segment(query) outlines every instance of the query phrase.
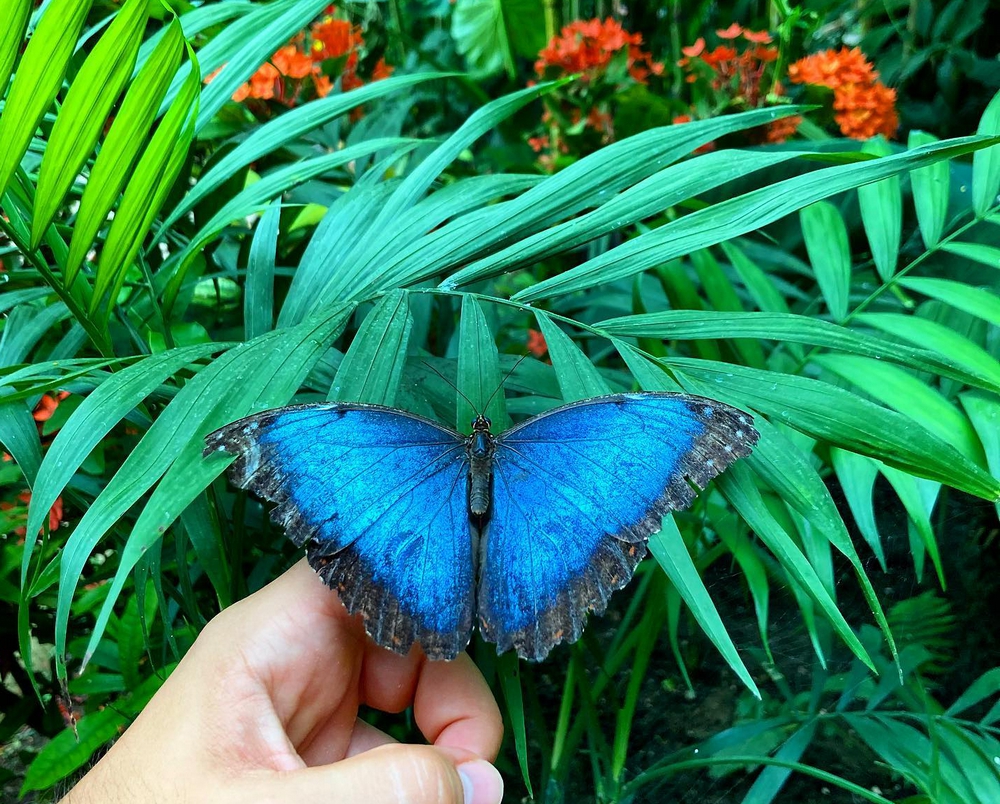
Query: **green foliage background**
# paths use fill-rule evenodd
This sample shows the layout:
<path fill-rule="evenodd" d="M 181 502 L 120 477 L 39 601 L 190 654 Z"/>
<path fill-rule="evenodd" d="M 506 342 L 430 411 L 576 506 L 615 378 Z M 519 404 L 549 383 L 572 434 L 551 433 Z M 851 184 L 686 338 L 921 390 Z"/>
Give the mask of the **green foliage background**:
<path fill-rule="evenodd" d="M 544 334 L 550 360 L 521 361 L 488 413 L 498 424 L 589 395 L 629 389 L 679 389 L 718 398 L 756 414 L 760 445 L 650 541 L 652 554 L 606 621 L 594 621 L 583 640 L 532 669 L 477 642 L 472 653 L 505 701 L 511 745 L 501 760 L 515 798 L 518 776 L 542 800 L 646 800 L 675 778 L 705 767 L 747 802 L 780 801 L 793 772 L 867 801 L 890 800 L 844 773 L 805 760 L 808 751 L 839 736 L 855 741 L 905 789 L 933 802 L 997 801 L 1000 669 L 989 667 L 955 700 L 938 701 L 933 684 L 954 661 L 947 599 L 924 593 L 890 607 L 879 579 L 888 565 L 880 511 L 890 504 L 903 511 L 911 577 L 945 589 L 949 516 L 956 506 L 995 525 L 1000 488 L 1000 246 L 1000 95 L 989 102 L 976 130 L 946 141 L 913 129 L 906 144 L 825 142 L 694 154 L 701 145 L 805 109 L 787 106 L 642 131 L 546 177 L 533 172 L 513 130 L 553 83 L 492 94 L 453 71 L 465 56 L 479 75 L 513 74 L 538 43 L 517 40 L 507 28 L 512 14 L 550 24 L 553 6 L 459 0 L 452 19 L 453 61 L 433 66 L 413 48 L 396 76 L 256 122 L 227 100 L 264 60 L 325 9 L 326 0 L 235 0 L 166 6 L 129 0 L 119 8 L 77 0 L 14 0 L 0 7 L 0 181 L 5 271 L 0 292 L 0 441 L 14 459 L 0 469 L 2 483 L 32 489 L 24 545 L 9 534 L 0 551 L 0 597 L 12 612 L 0 628 L 22 660 L 11 665 L 0 740 L 11 739 L 26 722 L 53 738 L 31 761 L 22 790 L 53 793 L 143 706 L 213 613 L 268 582 L 295 558 L 258 503 L 226 486 L 223 460 L 200 458 L 204 434 L 245 414 L 295 401 L 338 399 L 395 405 L 465 429 L 472 411 L 438 371 L 479 407 L 524 352 L 528 327 Z M 688 670 L 710 661 L 706 639 L 746 690 L 732 723 L 681 751 L 638 749 L 632 729 L 657 700 L 648 682 L 670 664 L 674 685 L 700 693 Z M 772 651 L 774 602 L 801 612 L 806 680 L 786 677 Z M 732 567 L 758 632 L 733 640 L 707 577 L 721 566 Z M 41 394 L 66 389 L 55 438 L 43 445 L 30 413 Z M 84 710 L 74 733 L 52 713 L 65 685 Z M 62 495 L 71 526 L 47 532 L 47 511 Z M 425 22 L 444 14 L 415 3 L 402 11 Z M 369 115 L 346 134 L 345 114 L 362 105 Z M 449 119 L 441 98 L 455 98 L 466 119 Z M 848 586 L 869 608 L 842 604 Z"/>

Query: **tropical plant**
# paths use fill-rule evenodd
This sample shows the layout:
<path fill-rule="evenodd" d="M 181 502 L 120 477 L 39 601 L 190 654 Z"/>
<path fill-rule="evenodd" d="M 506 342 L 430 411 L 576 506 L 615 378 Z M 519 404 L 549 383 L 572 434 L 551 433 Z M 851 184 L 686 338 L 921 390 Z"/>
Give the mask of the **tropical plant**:
<path fill-rule="evenodd" d="M 996 235 L 1000 178 L 1000 99 L 993 99 L 976 135 L 938 142 L 916 133 L 905 151 L 874 143 L 863 151 L 723 150 L 687 158 L 705 143 L 807 110 L 789 105 L 645 131 L 612 144 L 549 176 L 496 172 L 466 177 L 470 151 L 508 118 L 560 84 L 548 82 L 489 101 L 441 140 L 403 136 L 401 119 L 341 136 L 330 128 L 356 107 L 449 75 L 408 73 L 303 104 L 230 139 L 228 100 L 267 58 L 324 9 L 327 0 L 221 1 L 150 25 L 146 0 L 126 0 L 118 14 L 85 31 L 89 2 L 15 0 L 0 7 L 0 142 L 6 320 L 0 345 L 0 440 L 31 492 L 23 546 L 4 543 L 2 599 L 18 604 L 16 627 L 24 680 L 39 695 L 84 708 L 33 762 L 24 789 L 48 789 L 82 765 L 140 709 L 212 614 L 267 582 L 295 557 L 258 503 L 225 485 L 225 458 L 201 458 L 204 434 L 245 414 L 297 400 L 353 400 L 395 405 L 465 428 L 509 370 L 511 377 L 486 411 L 496 423 L 613 389 L 684 389 L 752 410 L 762 437 L 753 455 L 721 477 L 691 510 L 665 520 L 613 633 L 589 634 L 551 662 L 564 691 L 550 738 L 539 726 L 531 671 L 477 642 L 473 656 L 504 693 L 517 760 L 537 792 L 556 800 L 571 788 L 581 742 L 589 744 L 596 795 L 619 801 L 647 782 L 630 763 L 631 726 L 662 627 L 678 656 L 677 629 L 685 607 L 752 695 L 768 676 L 768 599 L 773 586 L 794 594 L 820 665 L 828 659 L 834 633 L 862 667 L 891 679 L 908 671 L 872 582 L 825 481 L 838 478 L 863 539 L 882 557 L 871 492 L 877 474 L 887 479 L 909 514 L 917 574 L 927 557 L 943 583 L 943 566 L 930 515 L 947 486 L 989 501 L 1000 498 L 998 297 L 975 272 L 974 262 L 996 266 L 996 249 L 973 238 Z M 747 667 L 699 573 L 724 555 L 740 566 L 756 613 L 764 659 Z M 852 566 L 882 643 L 837 607 L 834 555 Z M 42 395 L 59 390 L 81 399 L 45 446 L 31 413 Z M 529 325 L 544 335 L 550 361 L 520 359 Z M 848 231 L 858 211 L 871 256 L 855 259 Z M 70 528 L 49 529 L 48 512 L 61 497 Z M 918 228 L 903 240 L 908 178 Z M 889 727 L 868 741 L 895 766 L 904 761 L 884 749 Z M 971 198 L 953 202 L 948 183 L 967 185 L 971 153 Z M 801 771 L 793 746 L 767 762 Z M 614 701 L 612 738 L 605 737 L 607 700 Z M 40 647 L 54 642 L 51 680 Z M 741 756 L 726 763 L 761 764 L 762 758 Z"/>

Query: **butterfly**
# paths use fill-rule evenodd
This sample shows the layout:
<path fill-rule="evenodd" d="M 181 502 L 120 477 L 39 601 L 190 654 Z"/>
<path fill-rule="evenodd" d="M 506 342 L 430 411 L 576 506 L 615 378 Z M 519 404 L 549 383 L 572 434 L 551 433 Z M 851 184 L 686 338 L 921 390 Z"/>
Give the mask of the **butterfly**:
<path fill-rule="evenodd" d="M 542 660 L 557 643 L 578 640 L 588 612 L 603 613 L 610 595 L 627 584 L 666 512 L 690 506 L 697 491 L 737 459 L 748 455 L 759 437 L 748 414 L 714 400 L 678 393 L 640 392 L 600 396 L 557 407 L 494 436 L 488 418 L 478 415 L 468 436 L 403 410 L 368 404 L 335 402 L 286 406 L 240 419 L 206 436 L 205 456 L 221 451 L 238 456 L 229 469 L 233 483 L 277 504 L 271 514 L 327 584 L 338 592 L 349 613 L 362 613 L 366 631 L 377 644 L 405 654 L 416 641 L 431 660 L 453 659 L 469 644 L 474 623 L 500 653 L 514 648 L 523 659 Z"/>

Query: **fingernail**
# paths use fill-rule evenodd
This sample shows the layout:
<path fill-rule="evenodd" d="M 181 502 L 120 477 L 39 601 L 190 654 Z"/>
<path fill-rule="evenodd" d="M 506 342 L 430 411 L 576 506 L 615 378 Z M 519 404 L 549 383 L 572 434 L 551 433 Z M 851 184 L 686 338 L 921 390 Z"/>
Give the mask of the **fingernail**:
<path fill-rule="evenodd" d="M 502 778 L 496 768 L 484 760 L 475 760 L 458 765 L 457 770 L 463 785 L 465 804 L 500 804 L 503 796 L 504 787 Z"/>

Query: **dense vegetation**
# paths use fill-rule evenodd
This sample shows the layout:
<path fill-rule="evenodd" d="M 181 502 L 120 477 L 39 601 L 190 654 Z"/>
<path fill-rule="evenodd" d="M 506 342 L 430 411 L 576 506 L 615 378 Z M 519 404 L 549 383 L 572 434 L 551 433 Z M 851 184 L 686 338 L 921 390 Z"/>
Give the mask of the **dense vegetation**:
<path fill-rule="evenodd" d="M 535 667 L 477 641 L 470 651 L 501 697 L 509 735 L 500 761 L 511 801 L 746 801 L 1000 801 L 1000 650 L 995 629 L 1000 462 L 1000 79 L 996 9 L 983 0 L 914 0 L 910 4 L 646 2 L 627 14 L 616 4 L 570 0 L 394 0 L 328 5 L 327 0 L 5 0 L 0 6 L 0 312 L 0 533 L 0 736 L 4 790 L 51 802 L 145 704 L 212 614 L 265 584 L 297 557 L 258 501 L 226 485 L 223 462 L 201 459 L 204 434 L 247 413 L 297 400 L 350 399 L 394 405 L 463 429 L 512 367 L 514 371 L 487 411 L 500 424 L 609 389 L 684 389 L 752 410 L 762 436 L 757 449 L 664 526 L 632 583 L 581 639 Z M 408 719 L 372 715 L 397 738 L 413 737 Z"/>

